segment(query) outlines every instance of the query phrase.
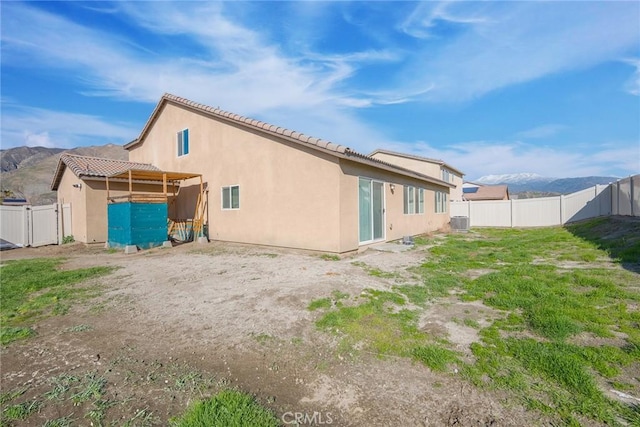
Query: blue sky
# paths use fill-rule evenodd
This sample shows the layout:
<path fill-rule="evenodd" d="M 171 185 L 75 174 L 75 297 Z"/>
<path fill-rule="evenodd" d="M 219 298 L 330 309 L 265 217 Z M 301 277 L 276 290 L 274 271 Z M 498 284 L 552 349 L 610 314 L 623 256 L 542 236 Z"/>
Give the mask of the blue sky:
<path fill-rule="evenodd" d="M 640 1 L 486 2 L 27 2 L 1 1 L 1 68 L 2 149 L 25 145 L 69 148 L 83 145 L 122 144 L 136 138 L 162 94 L 166 92 L 345 145 L 364 153 L 383 148 L 443 159 L 473 179 L 488 174 L 529 172 L 558 177 L 597 175 L 624 176 L 640 172 Z"/>

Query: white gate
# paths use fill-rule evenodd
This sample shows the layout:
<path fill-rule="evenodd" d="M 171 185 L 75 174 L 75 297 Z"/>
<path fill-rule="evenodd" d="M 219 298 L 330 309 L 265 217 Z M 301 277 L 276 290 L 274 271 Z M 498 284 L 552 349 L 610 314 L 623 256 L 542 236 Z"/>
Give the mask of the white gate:
<path fill-rule="evenodd" d="M 33 206 L 28 208 L 29 228 L 29 240 L 30 246 L 35 247 L 58 243 L 58 223 L 57 212 L 58 214 L 57 204 L 41 206 Z"/>
<path fill-rule="evenodd" d="M 72 234 L 71 229 L 71 204 L 54 204 L 42 206 L 0 206 L 0 239 L 12 243 L 18 246 L 30 246 L 34 247 L 61 243 L 64 237 Z"/>

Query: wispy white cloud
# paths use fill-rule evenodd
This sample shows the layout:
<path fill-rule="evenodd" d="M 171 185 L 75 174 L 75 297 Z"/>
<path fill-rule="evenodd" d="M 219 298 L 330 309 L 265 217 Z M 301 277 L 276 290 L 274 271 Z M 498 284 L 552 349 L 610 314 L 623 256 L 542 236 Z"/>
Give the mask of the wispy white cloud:
<path fill-rule="evenodd" d="M 128 123 L 119 123 L 103 118 L 90 115 L 49 110 L 37 108 L 3 104 L 2 112 L 1 135 L 3 149 L 25 145 L 66 148 L 76 147 L 85 142 L 91 142 L 96 145 L 108 143 L 123 143 L 136 137 L 139 131 L 139 127 Z"/>
<path fill-rule="evenodd" d="M 636 68 L 633 74 L 625 84 L 625 88 L 627 91 L 629 93 L 636 96 L 640 96 L 640 59 L 630 59 L 623 61 Z"/>
<path fill-rule="evenodd" d="M 398 143 L 392 144 L 394 149 L 427 157 L 442 159 L 465 173 L 467 180 L 473 180 L 487 174 L 501 174 L 529 172 L 549 177 L 569 177 L 618 174 L 623 176 L 640 171 L 640 146 L 633 142 L 622 142 L 593 146 L 591 153 L 565 148 L 546 147 L 518 142 L 473 141 L 453 145 L 446 148 L 441 148 L 422 141 L 414 144 Z"/>
<path fill-rule="evenodd" d="M 279 118 L 285 119 L 284 124 L 301 131 L 348 144 L 367 135 L 369 141 L 381 141 L 375 130 L 358 119 L 354 110 L 377 103 L 403 103 L 405 98 L 394 93 L 374 92 L 367 93 L 350 90 L 345 84 L 362 64 L 374 62 L 394 62 L 398 56 L 390 50 L 367 50 L 336 54 L 327 54 L 308 51 L 294 55 L 286 55 L 278 45 L 259 33 L 233 21 L 225 15 L 223 3 L 205 3 L 133 2 L 116 4 L 120 13 L 137 26 L 158 35 L 187 37 L 191 42 L 191 50 L 168 53 L 155 52 L 148 46 L 140 48 L 132 42 L 22 4 L 10 4 L 12 19 L 3 32 L 3 63 L 34 63 L 54 69 L 73 70 L 84 85 L 81 94 L 155 103 L 164 92 L 170 92 L 200 102 L 280 124 Z"/>
<path fill-rule="evenodd" d="M 397 20 L 402 37 L 413 37 L 412 49 L 400 48 L 392 42 L 381 48 L 379 44 L 337 54 L 315 49 L 314 38 L 321 38 L 334 2 L 299 2 L 291 6 L 300 26 L 287 26 L 285 41 L 273 37 L 274 29 L 262 30 L 248 23 L 242 13 L 235 13 L 244 3 L 206 2 L 117 2 L 97 11 L 118 17 L 159 43 L 155 45 L 88 26 L 23 3 L 3 2 L 2 63 L 9 66 L 46 68 L 79 80 L 84 94 L 152 104 L 167 92 L 288 127 L 368 152 L 381 146 L 444 159 L 474 177 L 484 174 L 530 171 L 546 175 L 592 174 L 604 168 L 638 170 L 636 142 L 617 148 L 599 148 L 585 153 L 513 142 L 475 142 L 440 148 L 424 143 L 392 143 L 374 122 L 364 122 L 358 111 L 369 106 L 425 101 L 469 101 L 492 91 L 554 74 L 629 57 L 638 45 L 637 15 L 640 7 L 636 2 L 615 2 L 616 8 L 605 2 L 582 2 L 577 8 L 573 2 L 419 2 L 409 15 Z M 113 123 L 101 117 L 26 108 L 2 113 L 2 146 L 42 142 L 67 147 L 92 138 L 106 142 L 125 142 L 136 135 L 143 124 Z M 370 65 L 393 64 L 374 85 L 361 83 L 362 70 Z M 559 125 L 551 124 L 520 132 L 515 138 L 543 138 L 563 130 Z M 637 69 L 626 90 L 640 95 L 640 76 L 638 60 L 628 61 Z M 377 32 L 386 43 L 399 33 L 387 29 Z"/>
<path fill-rule="evenodd" d="M 40 147 L 55 148 L 57 144 L 53 141 L 52 141 L 47 131 L 36 134 L 32 133 L 29 131 L 24 131 L 23 134 L 24 140 L 24 144 L 19 145 L 25 145 L 31 147 Z"/>
<path fill-rule="evenodd" d="M 603 62 L 614 61 L 637 48 L 640 35 L 638 17 L 640 6 L 637 2 L 616 2 L 613 8 L 609 2 L 583 2 L 578 6 L 573 2 L 449 2 L 432 4 L 419 4 L 403 27 L 406 32 L 417 37 L 435 37 L 441 34 L 448 35 L 444 42 L 435 47 L 426 40 L 424 50 L 416 55 L 412 66 L 405 71 L 402 79 L 412 86 L 434 84 L 434 89 L 427 94 L 428 99 L 435 101 L 468 101 L 497 89 L 566 71 L 583 69 Z"/>
<path fill-rule="evenodd" d="M 155 102 L 163 92 L 171 92 L 248 114 L 262 113 L 269 109 L 290 106 L 307 109 L 326 103 L 349 107 L 369 105 L 347 90 L 338 91 L 344 81 L 352 76 L 357 62 L 393 60 L 391 52 L 372 51 L 356 52 L 343 55 L 324 56 L 319 54 L 300 57 L 285 56 L 276 44 L 264 39 L 260 34 L 228 19 L 224 16 L 222 3 L 156 3 L 134 2 L 120 4 L 122 13 L 144 29 L 166 36 L 186 36 L 200 49 L 169 54 L 142 52 L 135 45 L 60 17 L 23 5 L 12 5 L 10 12 L 13 18 L 5 29 L 5 62 L 30 60 L 59 69 L 80 69 L 87 88 L 83 93 L 88 95 L 113 97 L 130 100 Z"/>
<path fill-rule="evenodd" d="M 545 138 L 553 136 L 566 129 L 568 126 L 557 124 L 545 124 L 533 128 L 518 132 L 515 136 L 518 138 L 526 139 L 530 139 Z"/>
<path fill-rule="evenodd" d="M 480 24 L 492 20 L 483 12 L 484 6 L 479 4 L 469 5 L 464 10 L 456 7 L 457 5 L 451 1 L 444 1 L 440 2 L 419 2 L 416 7 L 398 26 L 400 30 L 414 37 L 426 39 L 431 38 L 438 37 L 437 31 L 437 27 L 440 22 L 444 22 L 467 25 Z"/>

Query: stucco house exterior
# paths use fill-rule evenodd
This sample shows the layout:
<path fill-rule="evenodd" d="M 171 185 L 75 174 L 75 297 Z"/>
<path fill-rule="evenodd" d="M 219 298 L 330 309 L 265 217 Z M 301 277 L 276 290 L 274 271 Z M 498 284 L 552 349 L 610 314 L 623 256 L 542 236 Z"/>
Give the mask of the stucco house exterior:
<path fill-rule="evenodd" d="M 159 169 L 150 164 L 75 155 L 64 153 L 60 158 L 51 185 L 52 190 L 57 191 L 58 203 L 71 203 L 71 233 L 76 241 L 87 243 L 104 243 L 107 239 L 107 195 L 105 177 L 133 169 L 158 171 Z M 122 180 L 112 182 L 110 190 L 114 196 L 128 194 L 128 184 Z M 136 183 L 136 191 L 158 192 L 159 188 L 157 184 L 150 184 Z"/>
<path fill-rule="evenodd" d="M 369 154 L 370 157 L 413 170 L 428 176 L 437 177 L 456 186 L 451 189 L 449 196 L 450 201 L 463 201 L 462 188 L 464 173 L 441 160 L 428 158 L 416 155 L 401 153 L 382 149 L 378 149 Z"/>
<path fill-rule="evenodd" d="M 162 170 L 181 172 L 195 172 L 201 174 L 206 186 L 206 220 L 209 238 L 215 240 L 287 247 L 337 253 L 351 252 L 372 243 L 398 239 L 443 228 L 448 225 L 450 192 L 456 188 L 455 178 L 442 179 L 442 167 L 461 177 L 461 172 L 441 163 L 435 176 L 427 168 L 391 161 L 380 152 L 373 156 L 360 154 L 347 147 L 197 103 L 166 93 L 160 100 L 137 139 L 125 145 L 131 162 L 150 164 Z M 187 181 L 182 184 L 173 215 L 188 218 L 199 190 L 198 185 Z"/>

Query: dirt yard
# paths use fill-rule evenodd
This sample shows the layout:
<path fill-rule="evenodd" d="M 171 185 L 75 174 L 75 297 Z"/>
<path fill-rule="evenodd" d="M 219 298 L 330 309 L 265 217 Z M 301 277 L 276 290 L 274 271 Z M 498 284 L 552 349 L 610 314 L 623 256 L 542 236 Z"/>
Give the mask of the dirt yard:
<path fill-rule="evenodd" d="M 505 426 L 544 425 L 537 414 L 528 412 L 504 395 L 474 388 L 454 372 L 436 373 L 409 359 L 390 357 L 382 359 L 363 351 L 355 355 L 343 355 L 337 350 L 338 338 L 316 328 L 314 323 L 321 314 L 306 309 L 312 300 L 328 296 L 335 290 L 357 296 L 366 288 L 386 290 L 398 282 L 409 283 L 415 279 L 405 268 L 418 264 L 427 256 L 425 247 L 399 253 L 368 251 L 338 260 L 327 260 L 316 254 L 289 250 L 216 243 L 192 244 L 166 249 L 157 248 L 128 256 L 78 244 L 2 252 L 2 260 L 29 257 L 66 256 L 65 269 L 107 265 L 118 267 L 112 274 L 92 281 L 101 288 L 101 296 L 75 306 L 66 315 L 50 317 L 35 325 L 37 336 L 11 344 L 1 350 L 2 392 L 26 387 L 25 397 L 39 396 L 52 388 L 52 379 L 64 374 L 81 376 L 94 371 L 107 379 L 108 396 L 113 405 L 106 409 L 105 425 L 122 425 L 124 419 L 133 420 L 130 425 L 166 425 L 169 418 L 180 414 L 193 399 L 206 397 L 221 387 L 235 387 L 255 395 L 261 404 L 271 408 L 285 425 L 295 425 L 296 414 L 307 414 L 300 425 L 375 426 Z M 435 305 L 419 323 L 424 330 L 444 334 L 464 352 L 477 337 L 476 330 L 451 321 L 458 313 L 492 312 L 477 302 L 465 304 L 453 296 Z M 95 425 L 86 415 L 86 408 L 69 403 L 43 406 L 39 413 L 15 425 L 41 425 L 47 420 L 68 416 L 73 425 Z M 400 276 L 384 278 L 368 274 L 357 262 L 388 271 L 398 271 Z"/>

